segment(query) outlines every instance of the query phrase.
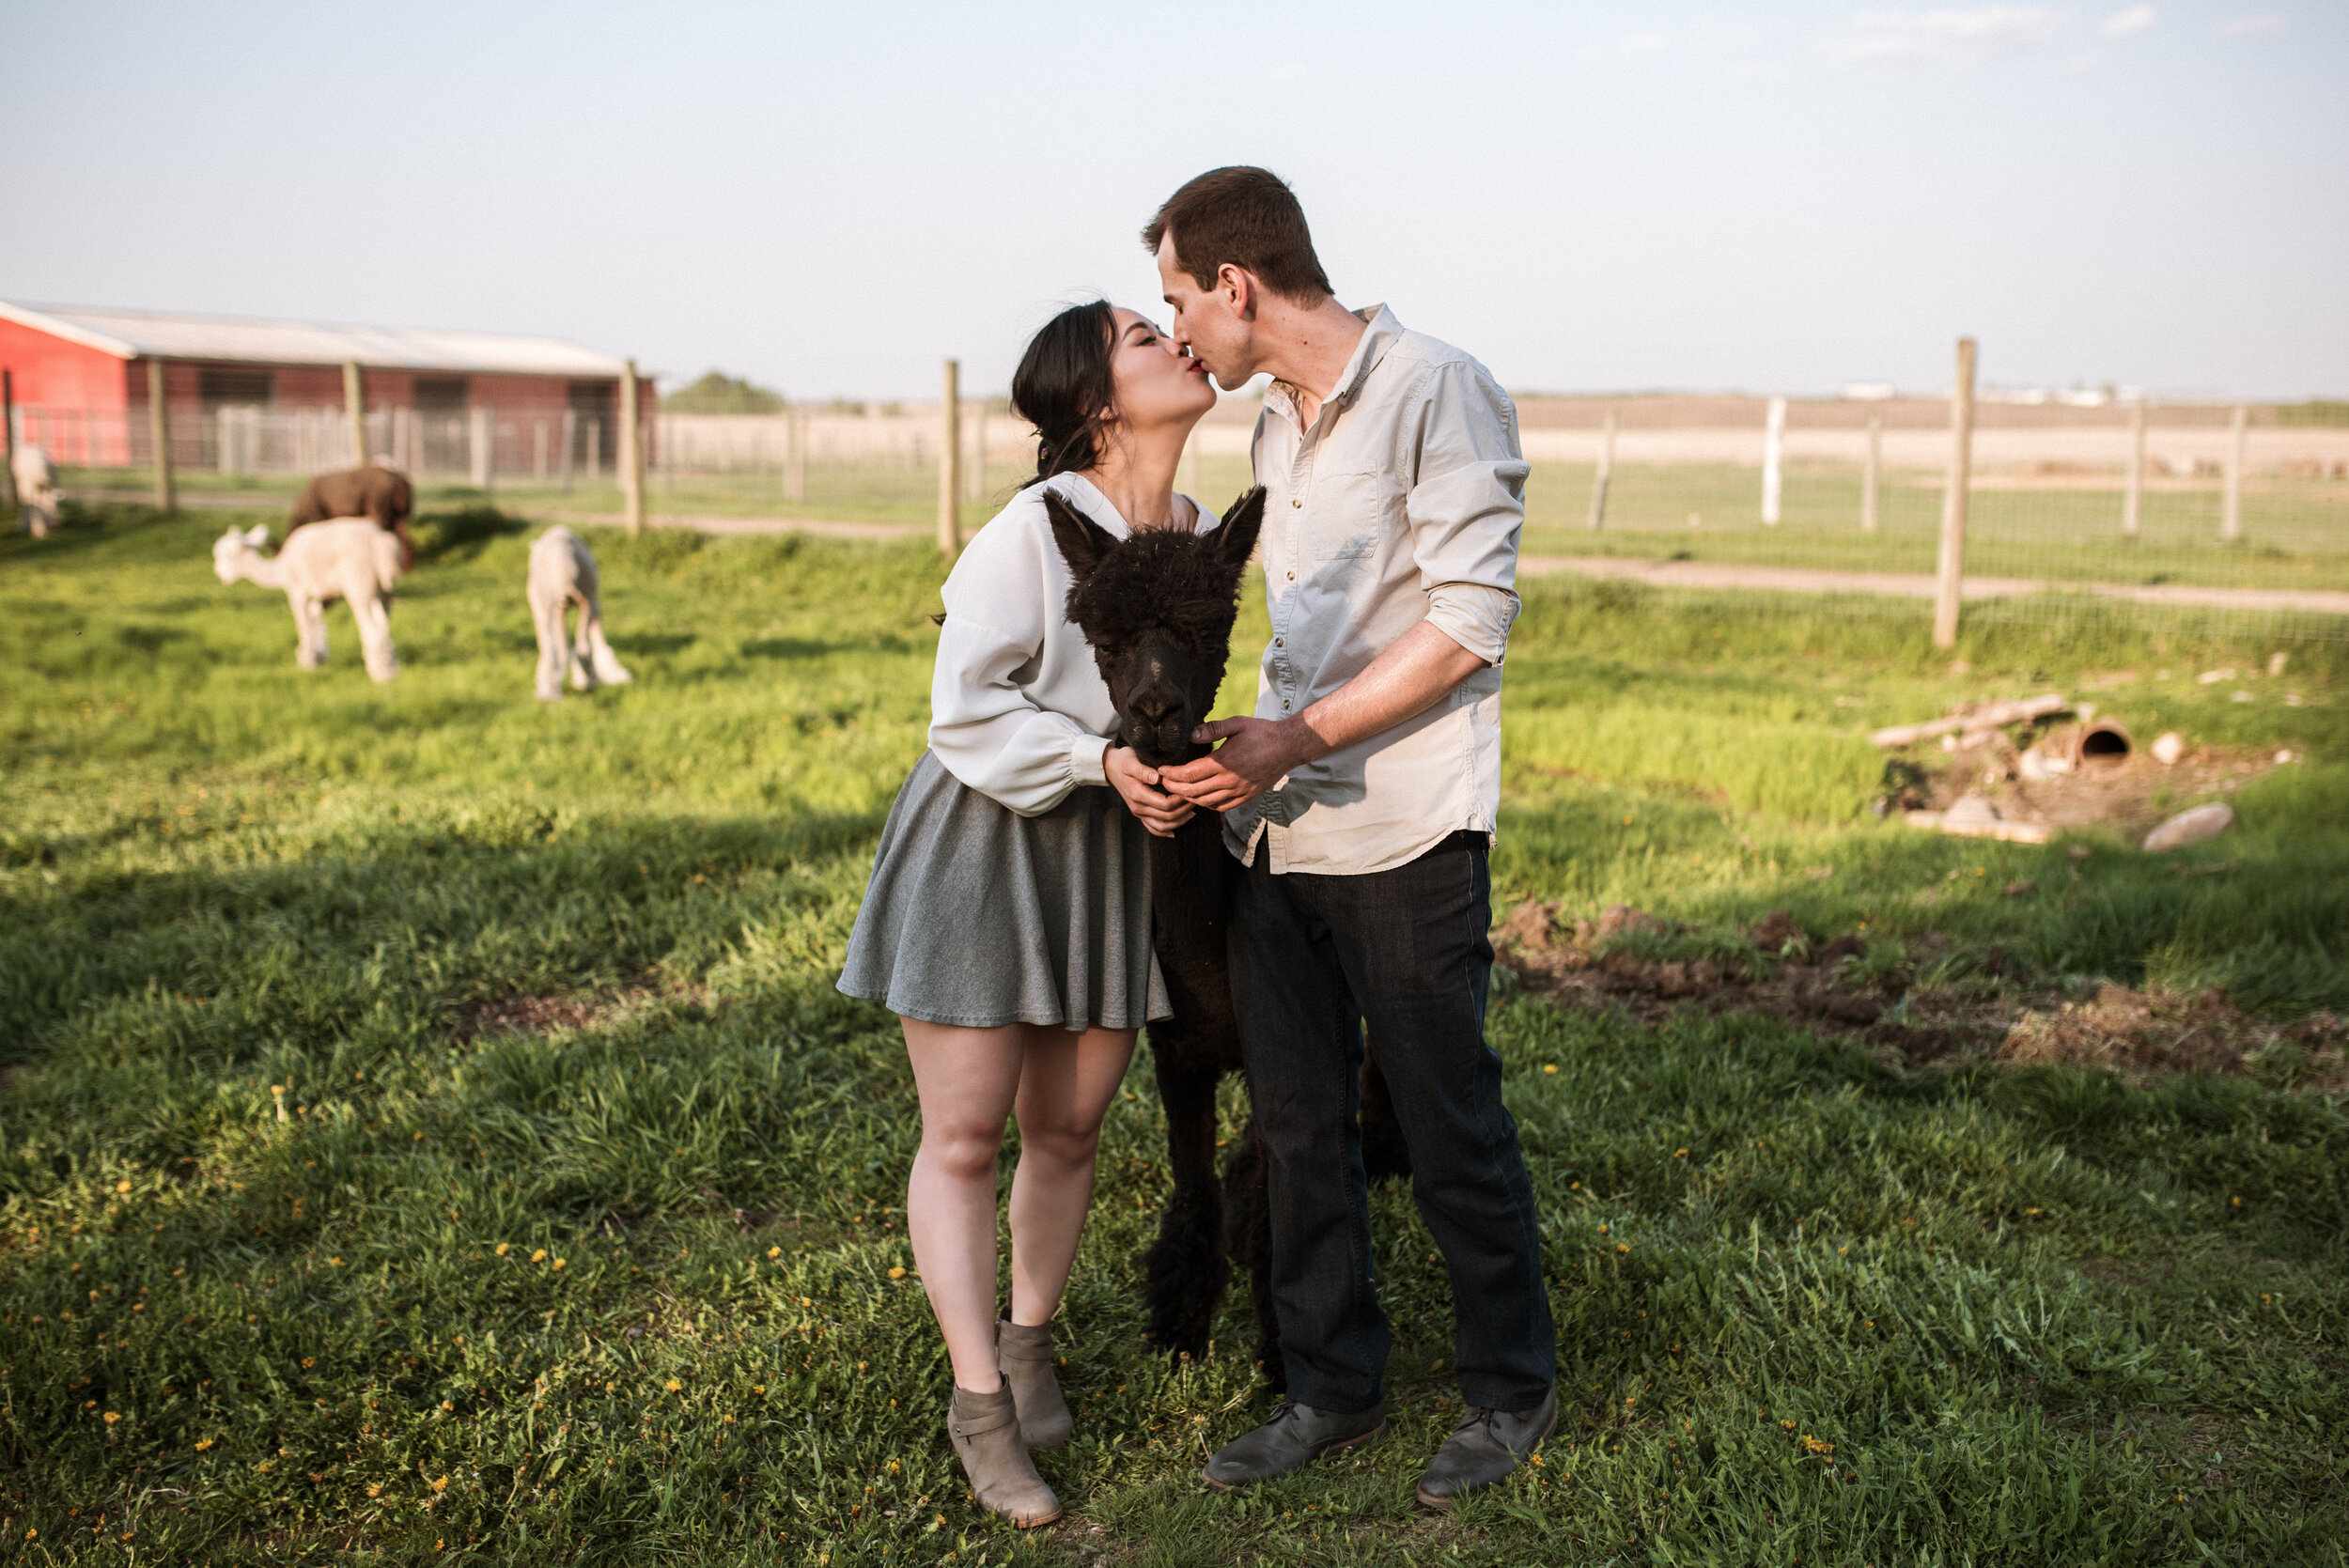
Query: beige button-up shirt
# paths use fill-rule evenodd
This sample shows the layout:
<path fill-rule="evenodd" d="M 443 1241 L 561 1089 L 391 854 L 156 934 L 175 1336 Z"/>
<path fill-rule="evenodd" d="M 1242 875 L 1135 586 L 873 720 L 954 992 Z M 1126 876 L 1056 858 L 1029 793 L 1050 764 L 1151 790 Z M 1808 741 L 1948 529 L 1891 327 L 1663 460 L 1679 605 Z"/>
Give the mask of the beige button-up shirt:
<path fill-rule="evenodd" d="M 1419 717 L 1298 768 L 1280 784 L 1224 815 L 1226 843 L 1244 862 L 1267 852 L 1272 873 L 1368 874 L 1406 863 L 1457 830 L 1494 831 L 1500 792 L 1501 661 L 1518 604 L 1514 587 L 1527 474 L 1513 404 L 1483 365 L 1455 349 L 1404 328 L 1383 305 L 1361 312 L 1370 324 L 1336 387 L 1306 427 L 1293 388 L 1273 383 L 1252 438 L 1255 479 L 1268 490 L 1261 547 L 1273 634 L 1261 661 L 1257 717 L 1288 719 L 1344 685 L 1419 622 L 1427 619 L 1487 664 Z"/>

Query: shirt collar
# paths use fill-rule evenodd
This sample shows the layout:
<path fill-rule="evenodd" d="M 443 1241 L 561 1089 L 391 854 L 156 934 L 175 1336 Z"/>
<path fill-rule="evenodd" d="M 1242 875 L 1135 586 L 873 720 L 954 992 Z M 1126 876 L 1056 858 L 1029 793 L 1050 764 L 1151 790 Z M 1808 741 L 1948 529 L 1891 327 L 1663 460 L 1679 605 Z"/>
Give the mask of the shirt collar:
<path fill-rule="evenodd" d="M 1323 401 L 1322 408 L 1343 407 L 1356 395 L 1361 384 L 1405 331 L 1389 307 L 1382 303 L 1363 307 L 1352 313 L 1366 323 L 1367 327 L 1330 394 Z M 1297 413 L 1297 392 L 1289 383 L 1275 380 L 1268 390 L 1268 397 L 1278 395 L 1285 411 L 1294 423 Z"/>

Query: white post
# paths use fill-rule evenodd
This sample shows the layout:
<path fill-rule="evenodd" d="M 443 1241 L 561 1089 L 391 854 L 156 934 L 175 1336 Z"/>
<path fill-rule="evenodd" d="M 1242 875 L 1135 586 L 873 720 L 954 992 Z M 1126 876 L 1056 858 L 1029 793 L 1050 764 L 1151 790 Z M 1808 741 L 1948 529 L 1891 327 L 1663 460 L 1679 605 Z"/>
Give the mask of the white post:
<path fill-rule="evenodd" d="M 1977 344 L 1971 337 L 1959 339 L 1952 403 L 1952 452 L 1945 493 L 1937 572 L 1934 645 L 1946 651 L 1955 646 L 1962 593 L 1962 567 L 1970 478 L 1970 455 Z"/>
<path fill-rule="evenodd" d="M 937 543 L 941 555 L 951 563 L 959 552 L 958 514 L 959 487 L 958 392 L 958 361 L 949 358 L 943 364 Z"/>
<path fill-rule="evenodd" d="M 1187 439 L 1182 461 L 1183 469 L 1182 487 L 1185 492 L 1205 505 L 1201 492 L 1200 468 L 1201 455 L 1201 435 L 1195 425 Z"/>
<path fill-rule="evenodd" d="M 2222 522 L 2222 539 L 2231 542 L 2241 538 L 2241 507 L 2248 413 L 2247 406 L 2237 405 L 2232 409 L 2230 447 L 2225 474 Z"/>
<path fill-rule="evenodd" d="M 625 520 L 628 533 L 632 537 L 640 534 L 643 525 L 642 443 L 639 405 L 639 388 L 635 364 L 632 358 L 625 360 L 621 382 L 620 443 L 617 458 L 618 476 L 623 490 Z"/>
<path fill-rule="evenodd" d="M 2125 476 L 2123 530 L 2123 536 L 2132 539 L 2139 536 L 2141 522 L 2141 502 L 2145 459 L 2147 412 L 2144 396 L 2140 393 L 2132 401 L 2130 455 Z"/>
<path fill-rule="evenodd" d="M 544 420 L 540 420 L 534 425 L 534 478 L 537 483 L 543 485 L 548 477 L 548 427 Z"/>
<path fill-rule="evenodd" d="M 159 358 L 149 358 L 148 363 L 148 382 L 150 401 L 150 438 L 153 448 L 154 505 L 157 509 L 167 514 L 177 510 L 166 394 L 164 362 Z M 88 460 L 86 422 L 85 426 L 85 462 Z"/>
<path fill-rule="evenodd" d="M 1882 415 L 1880 411 L 1872 411 L 1869 420 L 1863 468 L 1860 526 L 1863 533 L 1872 534 L 1877 530 L 1881 457 Z"/>
<path fill-rule="evenodd" d="M 599 481 L 600 475 L 602 423 L 599 417 L 588 421 L 586 427 L 586 472 L 590 481 Z"/>
<path fill-rule="evenodd" d="M 803 503 L 805 494 L 805 465 L 808 432 L 808 415 L 806 410 L 794 404 L 786 410 L 786 444 L 785 474 L 785 500 L 795 505 Z"/>
<path fill-rule="evenodd" d="M 560 469 L 561 488 L 566 494 L 573 489 L 574 467 L 573 455 L 577 438 L 577 414 L 575 410 L 567 408 L 562 415 Z"/>
<path fill-rule="evenodd" d="M 469 440 L 470 481 L 474 488 L 486 490 L 490 487 L 493 464 L 491 410 L 487 404 L 474 404 L 470 411 L 471 417 Z"/>
<path fill-rule="evenodd" d="M 1595 533 L 1603 528 L 1611 474 L 1612 458 L 1619 418 L 1615 411 L 1610 410 L 1605 416 L 1601 440 L 1601 445 L 1595 474 L 1588 519 L 1588 529 Z"/>
<path fill-rule="evenodd" d="M 1786 401 L 1784 397 L 1772 397 L 1768 403 L 1766 426 L 1761 520 L 1766 526 L 1775 526 L 1781 521 L 1782 480 L 1782 453 Z"/>

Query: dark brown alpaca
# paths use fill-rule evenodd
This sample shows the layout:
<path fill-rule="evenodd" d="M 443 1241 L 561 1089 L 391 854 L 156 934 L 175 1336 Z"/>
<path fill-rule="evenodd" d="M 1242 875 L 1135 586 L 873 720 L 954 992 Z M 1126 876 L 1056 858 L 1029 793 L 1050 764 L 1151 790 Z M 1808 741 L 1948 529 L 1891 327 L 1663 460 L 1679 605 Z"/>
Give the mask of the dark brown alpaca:
<path fill-rule="evenodd" d="M 403 571 L 413 567 L 413 548 L 406 526 L 413 505 L 413 490 L 406 476 L 377 462 L 355 469 L 316 475 L 300 493 L 288 518 L 288 532 L 308 523 L 338 518 L 366 517 L 400 539 Z"/>
<path fill-rule="evenodd" d="M 1264 1154 L 1252 1121 L 1237 1140 L 1219 1182 L 1215 1165 L 1218 1082 L 1242 1066 L 1229 986 L 1226 935 L 1236 865 L 1222 845 L 1220 816 L 1200 811 L 1171 838 L 1151 837 L 1154 941 L 1175 1017 L 1148 1026 L 1148 1040 L 1167 1124 L 1173 1189 L 1144 1264 L 1149 1341 L 1171 1354 L 1204 1355 L 1233 1257 L 1251 1271 L 1259 1363 L 1276 1389 L 1287 1384 L 1268 1284 L 1269 1229 Z M 1066 610 L 1089 641 L 1121 719 L 1120 737 L 1150 767 L 1173 766 L 1201 753 L 1190 734 L 1211 710 L 1225 672 L 1241 574 L 1260 532 L 1265 492 L 1258 487 L 1239 497 L 1214 531 L 1150 530 L 1118 540 L 1048 490 L 1044 497 L 1057 543 L 1075 578 Z M 1371 1180 L 1408 1172 L 1408 1156 L 1374 1062 L 1364 1062 L 1361 1102 L 1364 1161 Z"/>

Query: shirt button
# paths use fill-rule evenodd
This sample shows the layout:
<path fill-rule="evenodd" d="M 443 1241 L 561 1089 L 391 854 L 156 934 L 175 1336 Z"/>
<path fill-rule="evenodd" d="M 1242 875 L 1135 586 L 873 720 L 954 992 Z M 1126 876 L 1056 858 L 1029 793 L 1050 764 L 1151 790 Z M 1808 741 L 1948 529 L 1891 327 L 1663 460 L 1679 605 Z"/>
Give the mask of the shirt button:
<path fill-rule="evenodd" d="M 1292 508 L 1301 508 L 1301 498 L 1292 498 Z"/>
<path fill-rule="evenodd" d="M 1296 576 L 1295 571 L 1291 570 L 1284 574 L 1285 579 L 1289 581 L 1294 581 Z"/>
<path fill-rule="evenodd" d="M 1284 640 L 1276 636 L 1274 643 L 1275 647 L 1281 647 L 1284 645 Z"/>
<path fill-rule="evenodd" d="M 1292 706 L 1289 700 L 1283 700 L 1282 704 L 1283 709 L 1287 710 Z"/>

